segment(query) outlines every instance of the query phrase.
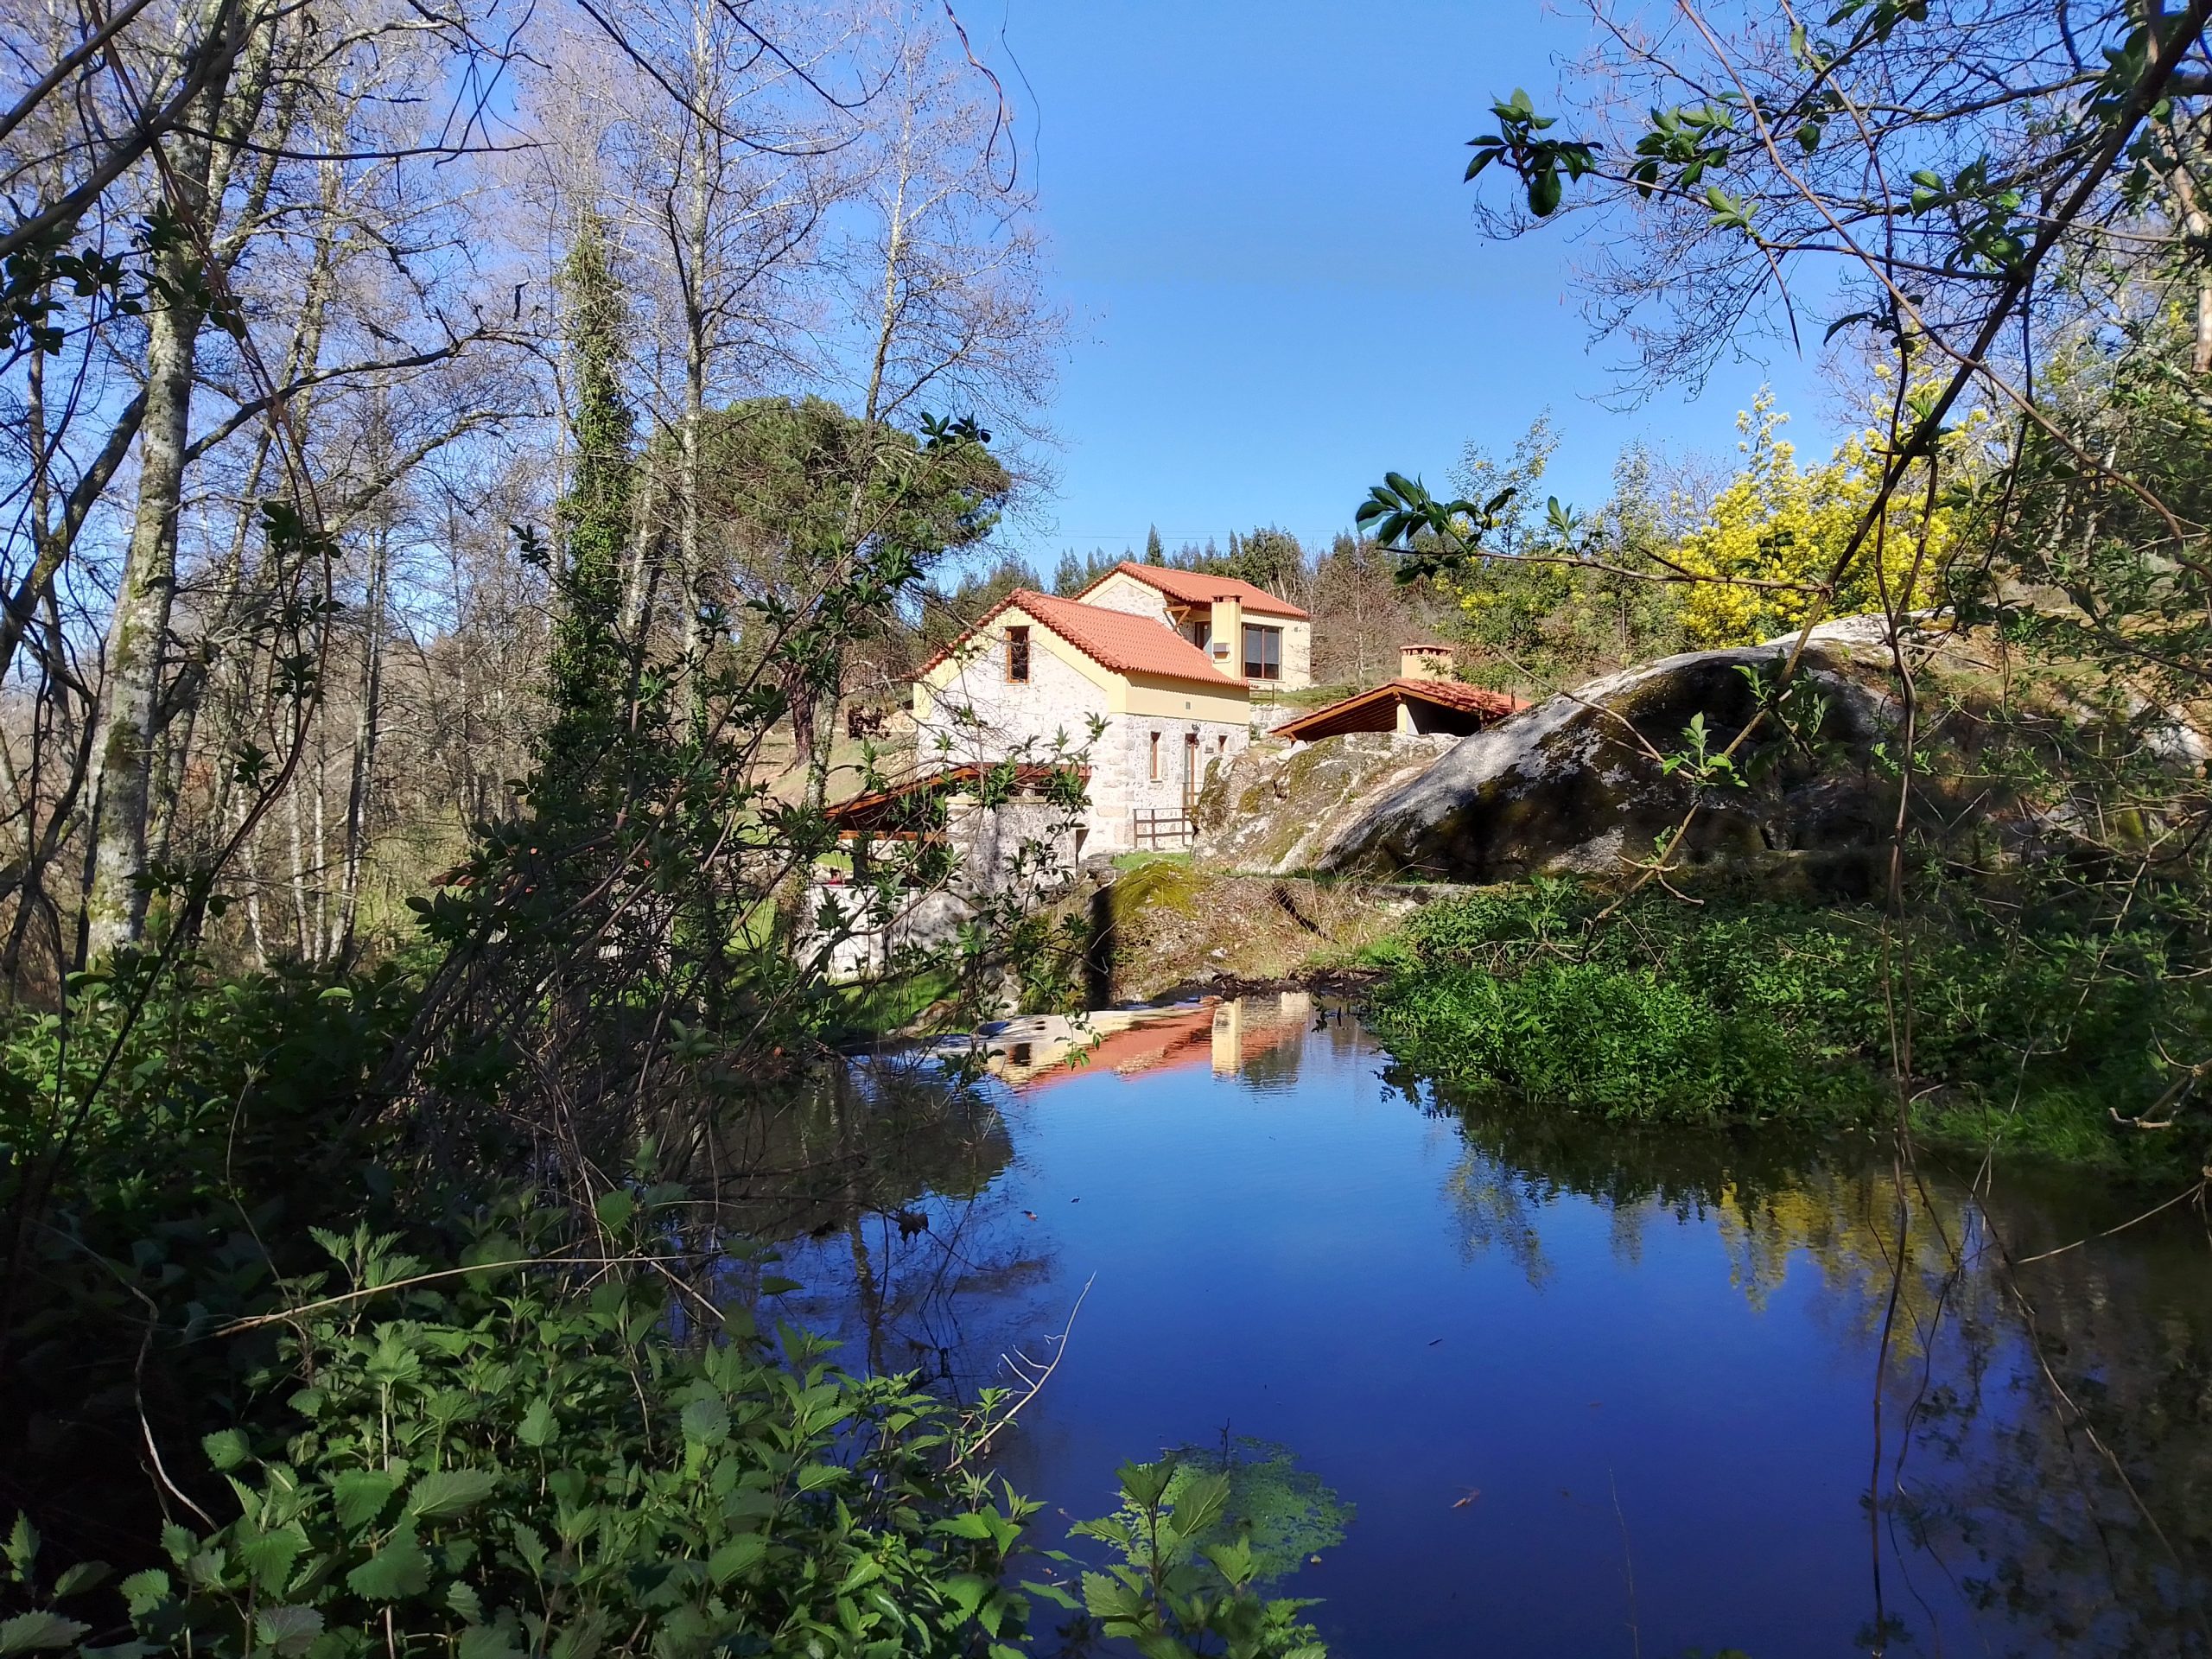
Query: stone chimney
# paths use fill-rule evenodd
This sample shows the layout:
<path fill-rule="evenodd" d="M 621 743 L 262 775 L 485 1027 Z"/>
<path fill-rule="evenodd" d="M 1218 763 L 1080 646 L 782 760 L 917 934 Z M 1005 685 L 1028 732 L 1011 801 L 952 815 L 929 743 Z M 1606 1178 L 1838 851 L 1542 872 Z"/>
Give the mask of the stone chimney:
<path fill-rule="evenodd" d="M 1211 601 L 1210 634 L 1212 658 L 1216 669 L 1232 678 L 1243 678 L 1243 607 L 1241 599 L 1234 594 L 1217 597 Z"/>
<path fill-rule="evenodd" d="M 1408 679 L 1431 679 L 1449 681 L 1455 677 L 1453 649 L 1449 645 L 1430 643 L 1403 645 L 1401 651 L 1401 677 Z"/>

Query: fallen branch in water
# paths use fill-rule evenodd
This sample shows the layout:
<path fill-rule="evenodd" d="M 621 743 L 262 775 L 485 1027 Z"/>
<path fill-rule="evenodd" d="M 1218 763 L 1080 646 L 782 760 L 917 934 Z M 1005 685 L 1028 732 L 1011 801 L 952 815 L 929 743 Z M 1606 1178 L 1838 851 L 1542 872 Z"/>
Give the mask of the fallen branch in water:
<path fill-rule="evenodd" d="M 1095 1273 L 1078 1294 L 1062 1332 L 1046 1339 L 1058 1346 L 1049 1362 L 1042 1364 L 1019 1352 L 1001 1357 L 1023 1382 L 1025 1391 L 995 1422 L 950 1463 L 949 1469 L 957 1469 L 971 1456 L 982 1454 L 999 1432 L 1011 1423 L 1041 1391 L 1065 1355 L 1067 1341 L 1082 1306 L 1095 1281 Z"/>

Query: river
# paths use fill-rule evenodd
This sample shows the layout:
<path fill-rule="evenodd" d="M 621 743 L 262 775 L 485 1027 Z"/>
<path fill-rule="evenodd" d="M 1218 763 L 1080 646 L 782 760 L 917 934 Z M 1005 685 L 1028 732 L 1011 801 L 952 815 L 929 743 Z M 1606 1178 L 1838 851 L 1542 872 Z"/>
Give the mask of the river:
<path fill-rule="evenodd" d="M 1393 1063 L 1344 1007 L 1296 994 L 1099 1018 L 1095 1034 L 1037 1020 L 996 1031 L 985 1109 L 931 1141 L 929 1189 L 784 1246 L 782 1314 L 847 1339 L 849 1363 L 922 1373 L 963 1394 L 1058 1360 L 999 1452 L 1007 1476 L 1046 1503 L 1038 1541 L 1114 1506 L 1116 1465 L 1176 1446 L 1255 1440 L 1287 1447 L 1351 1509 L 1343 1541 L 1288 1580 L 1338 1656 L 1668 1656 L 1738 1649 L 1757 1659 L 1861 1654 L 2212 1654 L 2212 1234 L 2189 1202 L 2097 1239 L 2167 1195 L 2112 1192 L 2086 1177 L 1955 1167 L 1923 1154 L 1904 1185 L 1886 1142 L 1821 1147 L 1719 1135 L 1637 1135 L 1554 1114 L 1467 1109 Z"/>

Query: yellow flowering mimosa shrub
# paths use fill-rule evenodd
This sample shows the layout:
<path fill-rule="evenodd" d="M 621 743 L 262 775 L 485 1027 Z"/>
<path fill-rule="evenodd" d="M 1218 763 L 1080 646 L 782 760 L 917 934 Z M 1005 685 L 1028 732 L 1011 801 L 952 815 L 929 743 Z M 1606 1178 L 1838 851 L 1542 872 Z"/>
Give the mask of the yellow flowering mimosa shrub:
<path fill-rule="evenodd" d="M 1683 540 L 1675 557 L 1683 570 L 1707 579 L 1688 588 L 1682 624 L 1693 645 L 1714 649 L 1770 638 L 1802 626 L 1834 565 L 1879 487 L 1881 433 L 1872 427 L 1847 440 L 1825 465 L 1808 471 L 1798 467 L 1795 446 L 1778 434 L 1789 417 L 1773 410 L 1771 396 L 1764 391 L 1738 419 L 1746 464 L 1715 499 L 1705 521 Z M 1930 603 L 1958 534 L 1957 512 L 1942 500 L 1926 514 L 1926 463 L 1916 462 L 1886 511 L 1887 525 L 1867 535 L 1823 614 L 1831 618 L 1881 610 L 1885 575 L 1891 603 L 1908 611 Z M 1948 475 L 1960 442 L 1945 439 L 1943 460 Z M 1976 412 L 1961 430 L 1969 432 L 1986 417 Z M 1789 587 L 1754 587 L 1758 582 L 1789 583 Z"/>

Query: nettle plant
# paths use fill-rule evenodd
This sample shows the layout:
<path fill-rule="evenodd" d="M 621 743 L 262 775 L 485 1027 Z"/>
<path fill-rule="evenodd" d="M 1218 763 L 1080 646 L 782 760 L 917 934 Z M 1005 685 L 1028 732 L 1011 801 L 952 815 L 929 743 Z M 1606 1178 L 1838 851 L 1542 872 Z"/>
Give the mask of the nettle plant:
<path fill-rule="evenodd" d="M 121 1578 L 97 1562 L 42 1573 L 37 1534 L 20 1519 L 5 1551 L 13 1599 L 33 1609 L 0 1623 L 0 1654 L 73 1649 L 95 1659 L 329 1659 L 407 1654 L 482 1659 L 599 1659 L 599 1656 L 1017 1656 L 1027 1650 L 1032 1591 L 1067 1602 L 1056 1585 L 1012 1585 L 1008 1568 L 1039 1507 L 988 1473 L 982 1454 L 1005 1421 L 1010 1396 L 990 1389 L 963 1407 L 918 1389 L 909 1377 L 860 1377 L 830 1363 L 832 1343 L 705 1302 L 660 1241 L 672 1192 L 612 1192 L 598 1205 L 606 1254 L 532 1252 L 556 1236 L 552 1213 L 508 1202 L 452 1267 L 432 1268 L 367 1228 L 315 1233 L 335 1272 L 293 1281 L 278 1362 L 257 1382 L 264 1395 L 287 1392 L 279 1428 L 222 1428 L 202 1448 L 226 1494 L 168 1486 L 177 1520 L 161 1534 L 167 1562 Z M 1141 1544 L 1132 1533 L 1104 1629 L 1149 1654 L 1313 1655 L 1321 1651 L 1290 1616 L 1301 1605 L 1261 1599 L 1248 1544 L 1207 1548 L 1208 1572 L 1194 1578 L 1190 1541 L 1221 1518 L 1210 1486 L 1161 1510 L 1170 1469 L 1129 1471 L 1128 1503 L 1156 1517 Z"/>
<path fill-rule="evenodd" d="M 121 1580 L 130 1630 L 109 1632 L 51 1610 L 20 1616 L 0 1637 L 10 1652 L 105 1639 L 112 1659 L 164 1652 L 326 1659 L 372 1652 L 453 1653 L 461 1659 L 589 1659 L 599 1654 L 1012 1654 L 1023 1630 L 1024 1598 L 1001 1586 L 1003 1563 L 1035 1507 L 969 1465 L 1003 1396 L 958 1409 L 893 1378 L 858 1378 L 828 1363 L 826 1344 L 784 1327 L 766 1338 L 741 1310 L 672 1320 L 673 1263 L 646 1250 L 626 1194 L 603 1200 L 601 1220 L 642 1248 L 596 1262 L 575 1255 L 525 1261 L 526 1225 L 486 1229 L 455 1268 L 433 1272 L 367 1230 L 318 1236 L 347 1289 L 304 1281 L 270 1389 L 289 1389 L 289 1431 L 274 1441 L 235 1427 L 207 1436 L 203 1449 L 229 1491 L 228 1519 L 197 1503 L 199 1527 L 169 1524 L 161 1541 L 169 1562 Z M 51 1582 L 50 1599 L 92 1589 L 105 1569 L 79 1565 Z M 34 1585 L 33 1544 L 15 1566 Z"/>

